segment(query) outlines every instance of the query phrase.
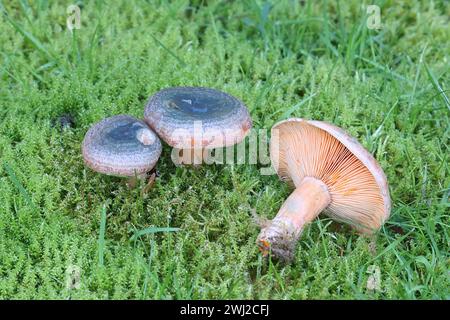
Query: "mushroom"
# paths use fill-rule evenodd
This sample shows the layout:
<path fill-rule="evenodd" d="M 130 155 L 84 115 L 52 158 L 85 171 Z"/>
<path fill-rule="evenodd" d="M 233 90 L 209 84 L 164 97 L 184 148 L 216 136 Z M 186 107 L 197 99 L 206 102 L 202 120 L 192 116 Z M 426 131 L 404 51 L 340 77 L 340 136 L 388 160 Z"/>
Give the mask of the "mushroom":
<path fill-rule="evenodd" d="M 379 229 L 390 214 L 391 204 L 386 176 L 372 155 L 355 139 L 339 128 L 326 122 L 291 118 L 276 124 L 272 129 L 272 138 L 270 143 L 271 161 L 280 178 L 294 185 L 295 189 L 283 204 L 275 218 L 267 223 L 262 229 L 258 237 L 258 245 L 264 256 L 271 252 L 276 259 L 289 262 L 293 257 L 296 243 L 305 225 L 311 222 L 324 210 L 327 215 L 338 221 L 348 223 L 362 234 L 372 234 Z"/>
<path fill-rule="evenodd" d="M 207 152 L 211 152 L 213 149 L 232 146 L 242 141 L 251 129 L 252 123 L 248 110 L 242 102 L 228 94 L 214 89 L 201 87 L 174 87 L 161 90 L 150 98 L 145 109 L 144 118 L 149 125 L 166 143 L 175 148 L 172 153 L 172 160 L 177 164 L 193 164 L 198 165 L 207 161 Z"/>
<path fill-rule="evenodd" d="M 93 170 L 100 173 L 123 177 L 130 177 L 129 182 L 133 184 L 133 178 L 144 178 L 147 172 L 153 168 L 159 159 L 162 150 L 162 146 L 160 141 L 156 134 L 152 131 L 144 121 L 135 118 L 127 115 L 117 115 L 105 119 L 93 125 L 86 134 L 82 146 L 82 152 L 85 164 Z"/>

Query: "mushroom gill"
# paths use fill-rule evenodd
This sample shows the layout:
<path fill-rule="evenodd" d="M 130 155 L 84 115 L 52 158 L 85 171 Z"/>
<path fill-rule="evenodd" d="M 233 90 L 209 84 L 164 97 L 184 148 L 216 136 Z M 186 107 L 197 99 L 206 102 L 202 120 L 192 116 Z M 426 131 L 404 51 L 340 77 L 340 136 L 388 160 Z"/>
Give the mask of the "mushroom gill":
<path fill-rule="evenodd" d="M 353 226 L 359 231 L 369 233 L 379 228 L 383 222 L 384 212 L 384 202 L 377 184 L 372 174 L 368 169 L 348 148 L 332 135 L 321 129 L 306 123 L 285 123 L 284 130 L 280 131 L 280 157 L 279 174 L 284 179 L 291 178 L 295 186 L 298 186 L 305 177 L 312 177 L 321 181 L 326 185 L 331 198 L 330 203 L 326 209 L 327 214 L 339 220 L 346 222 Z"/>
<path fill-rule="evenodd" d="M 383 171 L 371 154 L 360 145 L 357 140 L 351 137 L 341 129 L 325 122 L 293 118 L 278 123 L 273 127 L 270 145 L 272 164 L 281 178 L 293 184 L 295 189 L 282 205 L 275 218 L 262 229 L 258 237 L 258 244 L 264 255 L 270 252 L 277 258 L 287 261 L 292 260 L 296 243 L 305 225 L 311 222 L 323 211 L 334 219 L 349 224 L 361 233 L 370 234 L 379 229 L 390 213 L 390 200 L 386 178 Z"/>

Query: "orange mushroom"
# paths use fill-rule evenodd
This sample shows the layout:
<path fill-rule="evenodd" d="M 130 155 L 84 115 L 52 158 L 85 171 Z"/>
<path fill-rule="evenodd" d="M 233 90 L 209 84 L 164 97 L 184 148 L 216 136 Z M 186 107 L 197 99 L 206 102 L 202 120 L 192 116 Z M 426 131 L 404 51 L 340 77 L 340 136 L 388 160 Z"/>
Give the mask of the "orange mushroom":
<path fill-rule="evenodd" d="M 270 146 L 272 164 L 281 178 L 293 184 L 296 188 L 283 204 L 275 218 L 262 229 L 258 237 L 258 243 L 261 250 L 265 255 L 271 252 L 274 257 L 289 262 L 293 257 L 296 243 L 305 225 L 311 222 L 324 210 L 326 214 L 335 220 L 348 223 L 361 233 L 371 234 L 380 228 L 390 213 L 391 203 L 385 174 L 372 155 L 353 138 L 341 129 L 325 122 L 293 118 L 277 123 L 272 129 L 272 138 Z"/>

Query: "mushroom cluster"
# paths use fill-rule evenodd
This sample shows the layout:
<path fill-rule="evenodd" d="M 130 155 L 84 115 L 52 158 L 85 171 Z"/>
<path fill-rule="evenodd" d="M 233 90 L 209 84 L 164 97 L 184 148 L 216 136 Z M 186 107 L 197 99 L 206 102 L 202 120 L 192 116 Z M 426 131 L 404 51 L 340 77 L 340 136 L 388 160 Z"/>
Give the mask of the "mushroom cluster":
<path fill-rule="evenodd" d="M 296 245 L 304 226 L 312 221 L 323 211 L 333 219 L 347 223 L 363 234 L 370 234 L 378 230 L 389 216 L 391 204 L 386 176 L 372 155 L 353 138 L 341 129 L 325 122 L 292 118 L 276 124 L 271 130 L 270 155 L 272 164 L 281 178 L 291 183 L 296 188 L 281 207 L 276 217 L 264 226 L 257 239 L 260 250 L 266 255 L 271 252 L 273 257 L 286 261 L 293 259 Z M 160 138 L 173 148 L 172 159 L 176 164 L 202 164 L 213 149 L 232 146 L 242 141 L 252 128 L 252 121 L 246 106 L 238 99 L 226 93 L 214 89 L 199 87 L 175 87 L 161 90 L 150 98 L 145 108 L 143 121 L 127 115 L 120 115 L 107 118 L 93 125 L 86 134 L 82 146 L 82 155 L 87 166 L 100 173 L 125 177 L 145 178 L 147 173 L 156 165 L 162 151 Z"/>
<path fill-rule="evenodd" d="M 242 141 L 249 132 L 252 126 L 252 122 L 246 106 L 238 99 L 224 92 L 210 88 L 196 87 L 175 87 L 161 90 L 151 97 L 145 109 L 143 121 L 127 115 L 120 115 L 107 118 L 93 125 L 86 134 L 82 146 L 82 152 L 85 164 L 95 171 L 103 174 L 134 178 L 145 178 L 147 173 L 155 166 L 161 154 L 162 148 L 159 137 L 174 149 L 181 157 L 172 158 L 175 164 L 191 164 L 198 165 L 204 162 L 211 149 L 232 146 Z"/>

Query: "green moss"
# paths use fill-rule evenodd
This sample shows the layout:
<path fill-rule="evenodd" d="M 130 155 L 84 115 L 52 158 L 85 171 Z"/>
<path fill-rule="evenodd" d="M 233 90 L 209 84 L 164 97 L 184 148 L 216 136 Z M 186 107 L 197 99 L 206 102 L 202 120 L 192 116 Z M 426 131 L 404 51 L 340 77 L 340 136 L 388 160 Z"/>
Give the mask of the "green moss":
<path fill-rule="evenodd" d="M 101 1 L 83 3 L 81 14 L 82 28 L 71 34 L 66 27 L 66 5 L 35 1 L 28 6 L 3 4 L 8 15 L 0 18 L 1 67 L 0 74 L 0 159 L 10 167 L 16 180 L 0 165 L 0 298 L 144 298 L 278 298 L 282 299 L 331 298 L 435 298 L 448 299 L 448 249 L 449 141 L 449 110 L 443 95 L 448 95 L 448 3 L 417 1 L 410 5 L 398 5 L 393 1 L 380 2 L 382 30 L 367 30 L 360 1 L 340 2 L 341 6 L 307 1 L 279 1 L 270 6 L 260 1 L 217 2 L 182 1 L 117 1 L 113 6 Z M 139 190 L 129 190 L 121 179 L 96 174 L 84 167 L 79 146 L 89 126 L 107 116 L 125 113 L 141 118 L 147 98 L 161 88 L 180 85 L 207 86 L 221 89 L 242 99 L 249 108 L 256 128 L 269 128 L 280 118 L 292 116 L 331 121 L 346 129 L 376 156 L 388 176 L 393 203 L 391 218 L 377 237 L 375 253 L 368 239 L 361 238 L 323 217 L 305 229 L 293 265 L 285 266 L 261 259 L 255 244 L 258 228 L 253 219 L 253 212 L 272 219 L 290 190 L 274 176 L 261 176 L 257 166 L 209 166 L 194 170 L 174 167 L 170 159 L 170 149 L 166 146 L 157 168 L 161 174 L 150 194 L 142 199 Z M 104 204 L 107 212 L 103 267 L 98 263 L 100 212 Z M 150 226 L 182 228 L 179 232 L 147 235 L 130 242 L 133 232 Z M 372 264 L 381 271 L 381 291 L 368 292 L 366 284 Z M 56 118 L 66 113 L 73 115 L 76 126 L 62 130 L 53 126 Z M 74 266 L 80 269 L 79 289 L 67 288 L 68 270 Z M 439 92 L 424 63 L 444 91 Z M 17 181 L 23 186 L 29 199 L 17 187 Z"/>

